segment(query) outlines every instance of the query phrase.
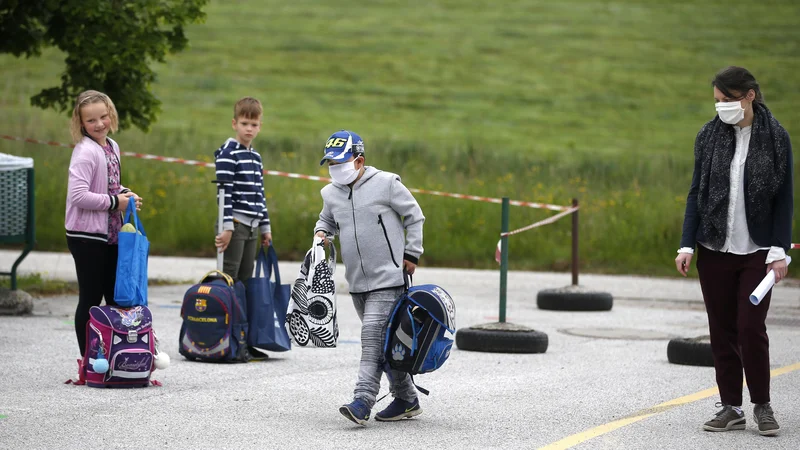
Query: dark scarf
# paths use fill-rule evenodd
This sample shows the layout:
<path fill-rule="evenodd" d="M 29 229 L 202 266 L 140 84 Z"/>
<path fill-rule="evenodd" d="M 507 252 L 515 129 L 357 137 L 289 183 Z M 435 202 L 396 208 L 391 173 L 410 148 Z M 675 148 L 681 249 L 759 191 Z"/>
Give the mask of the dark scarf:
<path fill-rule="evenodd" d="M 698 208 L 700 216 L 700 228 L 707 242 L 715 249 L 722 249 L 727 235 L 729 201 L 731 184 L 730 171 L 736 144 L 734 127 L 723 122 L 717 116 L 702 128 L 695 145 L 695 155 L 700 158 L 701 167 L 698 196 Z M 745 194 L 748 222 L 754 224 L 762 222 L 772 216 L 772 200 L 784 181 L 787 170 L 787 149 L 784 130 L 765 105 L 753 103 L 754 115 L 745 167 L 745 175 L 747 179 Z"/>

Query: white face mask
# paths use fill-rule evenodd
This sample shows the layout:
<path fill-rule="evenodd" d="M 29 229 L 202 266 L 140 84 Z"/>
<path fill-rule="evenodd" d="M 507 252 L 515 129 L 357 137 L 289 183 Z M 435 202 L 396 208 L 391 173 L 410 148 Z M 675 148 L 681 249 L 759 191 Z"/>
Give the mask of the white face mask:
<path fill-rule="evenodd" d="M 720 118 L 724 123 L 733 125 L 738 123 L 744 119 L 745 110 L 741 107 L 741 101 L 734 102 L 720 102 L 715 105 L 717 112 Z"/>
<path fill-rule="evenodd" d="M 355 161 L 334 165 L 329 165 L 329 172 L 333 180 L 338 183 L 344 185 L 348 185 L 358 178 L 359 170 L 355 166 Z"/>

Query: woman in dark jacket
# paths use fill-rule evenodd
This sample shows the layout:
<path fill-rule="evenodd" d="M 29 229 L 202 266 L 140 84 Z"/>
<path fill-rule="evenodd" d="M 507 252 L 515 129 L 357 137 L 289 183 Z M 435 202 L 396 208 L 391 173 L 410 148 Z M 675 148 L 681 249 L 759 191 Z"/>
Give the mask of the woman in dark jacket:
<path fill-rule="evenodd" d="M 745 428 L 745 418 L 741 408 L 744 370 L 760 435 L 775 435 L 780 430 L 770 404 L 769 344 L 765 322 L 770 302 L 769 292 L 757 306 L 750 303 L 749 295 L 770 270 L 774 270 L 777 284 L 787 273 L 786 252 L 790 249 L 793 208 L 793 161 L 789 135 L 766 107 L 757 81 L 749 71 L 740 67 L 728 67 L 718 73 L 712 83 L 718 115 L 703 126 L 696 138 L 694 171 L 687 200 L 681 245 L 675 263 L 679 272 L 686 277 L 696 246 L 698 253 L 697 267 L 708 317 L 712 349 L 722 408 L 703 428 L 709 431 L 727 431 Z"/>

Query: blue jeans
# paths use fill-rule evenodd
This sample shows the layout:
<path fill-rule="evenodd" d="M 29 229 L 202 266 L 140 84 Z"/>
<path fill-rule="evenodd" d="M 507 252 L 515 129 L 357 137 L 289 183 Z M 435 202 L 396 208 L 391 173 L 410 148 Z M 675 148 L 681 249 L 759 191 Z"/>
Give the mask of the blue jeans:
<path fill-rule="evenodd" d="M 363 400 L 371 409 L 374 405 L 380 388 L 381 377 L 384 372 L 383 346 L 387 319 L 398 296 L 403 292 L 403 288 L 392 288 L 360 294 L 352 294 L 354 305 L 357 313 L 362 322 L 361 338 L 362 352 L 358 377 L 354 393 L 354 398 Z M 389 371 L 390 391 L 394 397 L 411 402 L 415 401 L 417 396 L 415 388 L 409 374 L 394 370 Z"/>

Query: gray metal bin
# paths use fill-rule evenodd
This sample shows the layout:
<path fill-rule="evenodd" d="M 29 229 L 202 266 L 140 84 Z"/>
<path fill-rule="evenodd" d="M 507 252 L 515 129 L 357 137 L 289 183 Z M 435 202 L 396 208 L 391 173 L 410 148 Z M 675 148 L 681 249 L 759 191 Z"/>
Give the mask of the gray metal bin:
<path fill-rule="evenodd" d="M 16 291 L 17 285 L 16 274 L 18 266 L 29 252 L 34 248 L 35 240 L 34 178 L 34 162 L 32 158 L 19 157 L 0 153 L 0 245 L 15 244 L 24 244 L 22 253 L 13 265 L 10 272 L 0 272 L 0 275 L 11 275 L 11 289 Z"/>

